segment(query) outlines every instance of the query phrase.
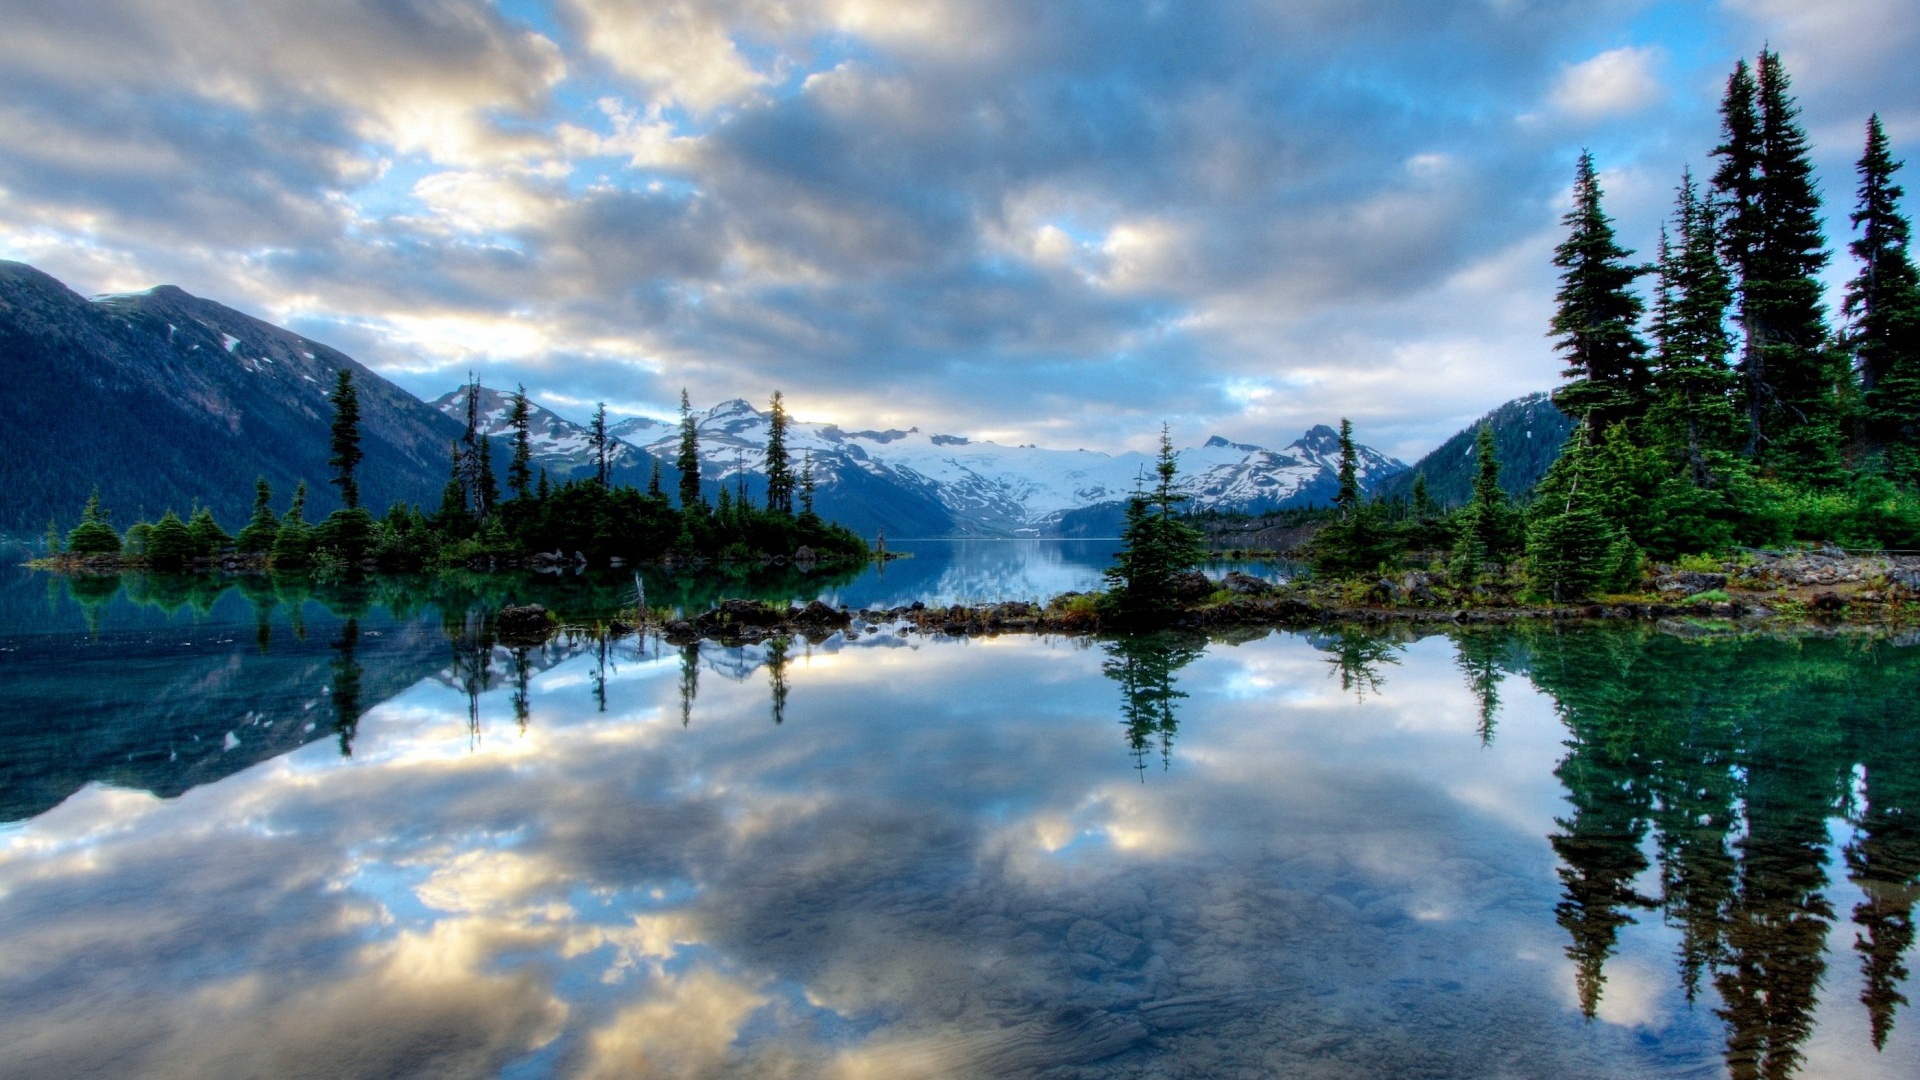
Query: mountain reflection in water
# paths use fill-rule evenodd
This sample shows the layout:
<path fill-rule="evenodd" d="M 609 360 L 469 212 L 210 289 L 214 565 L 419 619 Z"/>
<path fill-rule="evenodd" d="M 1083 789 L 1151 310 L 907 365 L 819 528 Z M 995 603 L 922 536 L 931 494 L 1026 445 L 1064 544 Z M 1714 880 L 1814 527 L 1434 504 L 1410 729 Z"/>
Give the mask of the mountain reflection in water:
<path fill-rule="evenodd" d="M 14 707 L 0 722 L 8 827 L 0 836 L 0 1074 L 11 1076 L 738 1076 L 1559 1075 L 1910 1076 L 1920 1072 L 1920 1039 L 1906 1007 L 1920 864 L 1920 651 L 1883 641 L 1684 638 L 1637 628 L 1250 635 L 1237 641 L 1172 635 L 1108 641 L 916 638 L 890 632 L 729 648 L 583 638 L 515 648 L 491 633 L 491 597 L 375 584 L 352 589 L 259 579 L 223 599 L 189 583 L 142 584 L 144 619 L 95 583 L 56 597 L 112 616 L 36 637 L 22 620 L 45 596 L 9 593 L 0 690 Z"/>

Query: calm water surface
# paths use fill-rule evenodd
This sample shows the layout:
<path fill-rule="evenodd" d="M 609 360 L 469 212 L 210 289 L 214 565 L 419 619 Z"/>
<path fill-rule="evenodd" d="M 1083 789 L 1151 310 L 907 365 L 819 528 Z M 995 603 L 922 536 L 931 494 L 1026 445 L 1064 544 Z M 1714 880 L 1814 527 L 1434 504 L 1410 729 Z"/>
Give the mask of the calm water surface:
<path fill-rule="evenodd" d="M 12 573 L 0 589 L 0 943 L 0 1075 L 11 1077 L 778 1076 L 884 1077 L 1553 1076 L 1912 1077 L 1920 1073 L 1920 1024 L 1908 1007 L 1920 850 L 1920 652 L 1881 642 L 1691 639 L 1631 629 L 1378 636 L 1358 632 L 1094 643 L 1021 637 L 956 642 L 875 632 L 738 649 L 582 640 L 516 650 L 495 642 L 483 617 L 506 587 L 589 608 L 612 583 L 382 582 L 355 589 L 263 580 L 233 591 L 176 579 L 78 583 Z M 960 600 L 969 579 L 956 558 L 938 579 Z"/>

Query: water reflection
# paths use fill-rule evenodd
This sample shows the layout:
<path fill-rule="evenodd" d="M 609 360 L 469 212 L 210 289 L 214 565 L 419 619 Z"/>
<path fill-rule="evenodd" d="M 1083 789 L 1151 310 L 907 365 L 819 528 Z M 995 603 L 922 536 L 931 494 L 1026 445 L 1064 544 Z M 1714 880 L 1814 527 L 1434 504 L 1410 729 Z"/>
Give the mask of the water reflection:
<path fill-rule="evenodd" d="M 1710 974 L 1725 1026 L 1725 1061 L 1732 1077 L 1784 1077 L 1797 1073 L 1814 1028 L 1834 925 L 1832 828 L 1837 820 L 1853 828 L 1841 861 L 1862 898 L 1852 913 L 1874 1048 L 1885 1047 L 1907 973 L 1900 959 L 1912 942 L 1912 909 L 1920 879 L 1920 832 L 1913 828 L 1920 763 L 1920 664 L 1886 643 L 1796 642 L 1750 639 L 1701 644 L 1648 634 L 1558 634 L 1533 641 L 1530 677 L 1553 696 L 1571 737 L 1559 770 L 1573 808 L 1552 839 L 1566 892 L 1557 910 L 1578 967 L 1582 1006 L 1590 1016 L 1604 991 L 1606 963 L 1620 930 L 1639 911 L 1658 911 L 1681 931 L 1678 974 L 1690 1002 Z M 1647 837 L 1659 865 L 1656 891 L 1641 892 Z"/>
<path fill-rule="evenodd" d="M 1120 686 L 1122 720 L 1136 765 L 1144 782 L 1150 747 L 1158 746 L 1163 770 L 1170 767 L 1178 722 L 1175 703 L 1188 695 L 1176 689 L 1175 673 L 1197 660 L 1205 652 L 1206 640 L 1202 635 L 1167 632 L 1112 640 L 1103 646 L 1109 658 L 1101 671 Z"/>
<path fill-rule="evenodd" d="M 5 697 L 35 721 L 0 717 L 4 792 L 39 791 L 31 817 L 0 836 L 0 1073 L 11 1075 L 1001 1076 L 1290 1075 L 1914 1075 L 1920 1048 L 1905 1008 L 1920 865 L 1920 651 L 1838 641 L 1692 641 L 1654 633 L 1457 630 L 1425 638 L 1338 632 L 1214 641 L 1173 634 L 1109 642 L 908 639 L 886 633 L 730 648 L 563 639 L 541 648 L 500 642 L 481 603 L 425 606 L 285 581 L 177 618 L 102 649 L 47 641 L 0 670 Z M 191 750 L 196 765 L 157 760 L 157 747 Z"/>
<path fill-rule="evenodd" d="M 1397 663 L 1402 644 L 1389 635 L 1395 632 L 1352 625 L 1343 625 L 1307 635 L 1308 640 L 1327 654 L 1327 661 L 1343 692 L 1353 693 L 1356 703 L 1363 703 L 1370 694 L 1379 696 L 1385 684 L 1384 669 Z"/>
<path fill-rule="evenodd" d="M 334 675 L 330 688 L 335 730 L 341 754 L 351 756 L 352 743 L 361 714 L 360 699 L 362 669 L 355 657 L 355 651 L 359 643 L 360 630 L 357 618 L 349 617 L 343 625 L 340 639 L 333 644 L 339 658 L 334 662 Z"/>

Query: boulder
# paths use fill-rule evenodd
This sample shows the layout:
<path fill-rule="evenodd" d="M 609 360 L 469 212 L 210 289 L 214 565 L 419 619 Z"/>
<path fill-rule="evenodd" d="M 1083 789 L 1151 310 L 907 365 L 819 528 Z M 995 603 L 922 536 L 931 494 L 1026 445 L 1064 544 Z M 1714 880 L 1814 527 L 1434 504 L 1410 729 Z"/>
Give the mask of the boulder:
<path fill-rule="evenodd" d="M 1175 599 L 1181 603 L 1196 603 L 1210 597 L 1217 587 L 1214 582 L 1203 573 L 1196 571 L 1190 571 L 1178 576 L 1174 582 Z"/>
<path fill-rule="evenodd" d="M 816 598 L 803 608 L 791 615 L 791 621 L 797 625 L 811 628 L 844 627 L 851 623 L 851 617 L 848 612 L 831 607 Z"/>
<path fill-rule="evenodd" d="M 504 606 L 496 615 L 495 628 L 502 636 L 521 637 L 547 634 L 556 622 L 551 614 L 544 606 L 535 604 Z"/>
<path fill-rule="evenodd" d="M 1231 571 L 1220 581 L 1220 587 L 1239 596 L 1255 597 L 1268 596 L 1277 590 L 1272 583 L 1239 571 Z"/>
<path fill-rule="evenodd" d="M 786 612 L 756 601 L 741 599 L 727 599 L 722 601 L 718 607 L 699 616 L 696 623 L 702 631 L 735 630 L 751 627 L 759 628 L 776 626 L 784 620 Z"/>
<path fill-rule="evenodd" d="M 1679 571 L 1657 576 L 1654 583 L 1656 590 L 1665 593 L 1681 593 L 1690 595 L 1724 588 L 1729 580 L 1727 574 L 1692 571 Z"/>

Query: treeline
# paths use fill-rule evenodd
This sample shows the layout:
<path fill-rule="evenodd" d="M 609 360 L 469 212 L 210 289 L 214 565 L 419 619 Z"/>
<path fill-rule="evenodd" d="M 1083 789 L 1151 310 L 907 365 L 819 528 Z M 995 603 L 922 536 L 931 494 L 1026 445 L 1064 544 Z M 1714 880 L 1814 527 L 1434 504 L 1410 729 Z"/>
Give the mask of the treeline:
<path fill-rule="evenodd" d="M 698 431 L 687 396 L 682 393 L 678 504 L 663 490 L 657 461 L 646 489 L 612 483 L 605 406 L 599 406 L 590 430 L 595 472 L 556 484 L 533 463 L 524 386 L 512 394 L 509 421 L 511 452 L 503 491 L 493 463 L 491 442 L 479 423 L 477 381 L 468 390 L 465 434 L 450 446 L 450 472 L 439 505 L 431 510 L 396 502 L 379 518 L 361 506 L 355 472 L 361 461 L 358 400 L 350 371 L 342 369 L 330 398 L 334 409 L 329 462 L 343 506 L 317 522 L 306 521 L 307 485 L 298 483 L 284 512 L 273 509 L 274 493 L 265 479 L 257 480 L 252 516 L 232 535 L 202 506 L 183 519 L 170 509 L 160 519 L 117 530 L 96 491 L 84 508 L 80 523 L 64 535 L 50 521 L 46 543 L 49 558 L 119 562 L 172 571 L 230 557 L 275 569 L 341 572 L 365 568 L 399 571 L 441 566 L 517 565 L 544 556 L 553 561 L 753 561 L 798 555 L 826 562 L 866 559 L 869 548 L 859 535 L 816 514 L 810 459 L 796 472 L 785 444 L 788 422 L 781 393 L 772 396 L 770 441 L 765 452 L 766 503 L 758 506 L 748 497 L 743 471 L 732 493 L 723 486 L 711 505 L 700 490 Z"/>
<path fill-rule="evenodd" d="M 1684 172 L 1650 264 L 1638 263 L 1616 237 L 1591 153 L 1579 158 L 1565 240 L 1554 253 L 1561 283 L 1550 331 L 1566 366 L 1553 402 L 1578 425 L 1525 508 L 1501 492 L 1494 452 L 1483 429 L 1473 496 L 1463 508 L 1442 516 L 1417 484 L 1410 502 L 1362 504 L 1345 480 L 1352 454 L 1343 428 L 1343 481 L 1335 519 L 1317 539 L 1315 565 L 1325 574 L 1348 575 L 1396 566 L 1410 549 L 1447 548 L 1446 572 L 1458 588 L 1501 579 L 1557 601 L 1637 587 L 1645 561 L 1804 541 L 1873 548 L 1920 549 L 1920 294 L 1889 143 L 1877 115 L 1867 121 L 1849 249 L 1857 264 L 1837 327 L 1828 319 L 1820 276 L 1829 261 L 1808 143 L 1778 55 L 1765 50 L 1754 69 L 1739 61 L 1727 83 L 1713 174 L 1704 186 Z M 1635 288 L 1651 277 L 1650 304 Z"/>

